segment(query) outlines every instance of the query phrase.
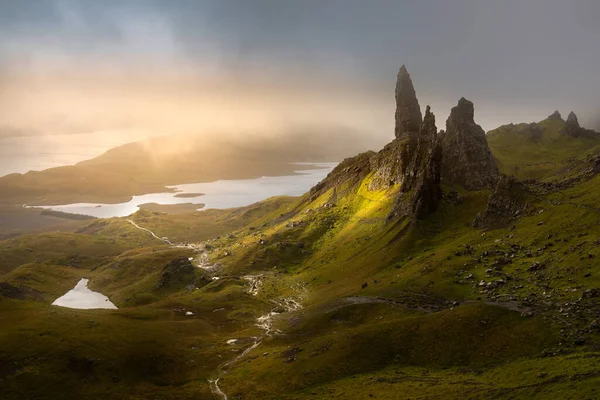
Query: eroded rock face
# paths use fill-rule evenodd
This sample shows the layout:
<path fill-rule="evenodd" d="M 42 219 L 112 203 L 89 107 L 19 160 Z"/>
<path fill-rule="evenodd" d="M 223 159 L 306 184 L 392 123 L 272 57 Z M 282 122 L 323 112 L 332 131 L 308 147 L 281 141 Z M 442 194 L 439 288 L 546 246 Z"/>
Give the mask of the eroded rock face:
<path fill-rule="evenodd" d="M 0 282 L 0 298 L 3 297 L 13 299 L 17 299 L 21 300 L 30 299 L 41 301 L 43 300 L 41 293 L 34 289 L 24 286 L 17 287 L 12 285 L 7 282 Z"/>
<path fill-rule="evenodd" d="M 580 134 L 582 130 L 579 124 L 578 119 L 574 112 L 572 111 L 571 111 L 568 116 L 566 122 L 565 131 L 567 135 L 574 137 L 578 137 Z"/>
<path fill-rule="evenodd" d="M 184 283 L 186 284 L 190 282 L 195 278 L 194 275 L 195 268 L 189 260 L 185 257 L 179 257 L 166 264 L 163 268 L 160 279 L 156 286 L 158 289 L 174 283 Z"/>
<path fill-rule="evenodd" d="M 446 123 L 447 128 L 442 138 L 441 143 L 443 155 L 442 168 L 442 178 L 444 183 L 461 185 L 468 190 L 477 190 L 492 187 L 495 183 L 499 174 L 497 166 L 488 145 L 485 133 L 481 127 L 474 122 L 474 111 L 473 102 L 461 97 L 456 107 L 452 108 L 451 113 Z"/>
<path fill-rule="evenodd" d="M 397 78 L 395 94 L 396 102 L 395 125 L 395 137 L 400 138 L 406 136 L 411 136 L 415 138 L 419 131 L 422 120 L 422 115 L 413 84 L 404 64 L 400 69 Z"/>
<path fill-rule="evenodd" d="M 557 110 L 550 115 L 549 115 L 547 119 L 552 120 L 556 120 L 563 121 L 562 117 L 559 111 Z"/>
<path fill-rule="evenodd" d="M 411 152 L 410 147 L 405 156 L 411 160 L 403 174 L 403 181 L 400 193 L 396 199 L 394 207 L 388 218 L 406 216 L 412 220 L 424 218 L 436 210 L 442 195 L 440 184 L 440 175 L 442 163 L 442 152 L 435 124 L 435 115 L 429 111 L 431 107 L 427 106 L 425 116 L 418 135 L 416 148 Z"/>
<path fill-rule="evenodd" d="M 501 175 L 488 202 L 487 209 L 483 212 L 478 214 L 473 223 L 474 227 L 478 228 L 493 229 L 505 227 L 520 217 L 530 213 L 534 209 L 529 203 L 531 195 L 526 187 L 515 178 L 511 176 Z"/>
<path fill-rule="evenodd" d="M 369 190 L 380 190 L 397 184 L 401 184 L 403 180 L 403 175 L 406 169 L 408 162 L 407 158 L 402 154 L 408 152 L 408 144 L 409 140 L 406 138 L 399 138 L 389 143 L 380 151 L 370 159 L 370 167 L 373 172 L 373 178 L 369 185 Z"/>

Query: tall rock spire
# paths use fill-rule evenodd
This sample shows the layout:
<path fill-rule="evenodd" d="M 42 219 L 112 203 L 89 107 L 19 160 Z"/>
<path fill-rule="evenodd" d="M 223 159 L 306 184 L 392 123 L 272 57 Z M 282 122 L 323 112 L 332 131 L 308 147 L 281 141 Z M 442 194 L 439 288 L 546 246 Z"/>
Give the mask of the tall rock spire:
<path fill-rule="evenodd" d="M 461 97 L 457 106 L 453 107 L 446 123 L 447 128 L 442 140 L 442 150 L 443 154 L 442 165 L 442 178 L 445 183 L 462 185 L 466 190 L 477 190 L 492 187 L 495 183 L 499 174 L 497 166 L 489 148 L 484 130 L 474 122 L 474 109 L 473 102 Z"/>
<path fill-rule="evenodd" d="M 567 135 L 574 137 L 578 137 L 582 129 L 581 128 L 579 124 L 578 119 L 574 112 L 572 111 L 571 111 L 568 116 L 566 122 L 565 130 L 566 130 Z"/>
<path fill-rule="evenodd" d="M 407 152 L 401 157 L 409 157 L 410 161 L 403 173 L 403 180 L 400 193 L 396 199 L 394 206 L 388 218 L 404 216 L 413 220 L 425 218 L 436 210 L 442 195 L 440 184 L 442 153 L 434 117 L 427 105 L 424 119 L 416 136 L 416 144 L 413 152 Z M 405 149 L 411 144 L 405 143 Z"/>
<path fill-rule="evenodd" d="M 422 120 L 421 110 L 418 102 L 413 84 L 409 74 L 404 64 L 400 69 L 398 73 L 395 94 L 396 101 L 395 124 L 395 138 L 407 136 L 415 137 L 419 132 Z"/>

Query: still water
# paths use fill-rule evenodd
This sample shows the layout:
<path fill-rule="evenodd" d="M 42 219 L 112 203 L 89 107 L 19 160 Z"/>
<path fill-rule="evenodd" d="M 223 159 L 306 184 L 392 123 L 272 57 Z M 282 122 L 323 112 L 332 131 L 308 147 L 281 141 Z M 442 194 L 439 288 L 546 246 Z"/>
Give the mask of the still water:
<path fill-rule="evenodd" d="M 126 216 L 138 211 L 138 205 L 147 203 L 170 204 L 192 203 L 197 204 L 201 203 L 205 205 L 203 209 L 215 208 L 220 209 L 246 206 L 270 197 L 282 195 L 298 196 L 304 194 L 313 186 L 327 176 L 327 175 L 338 163 L 320 163 L 308 164 L 298 163 L 299 168 L 316 168 L 314 169 L 298 169 L 295 175 L 269 177 L 241 180 L 221 180 L 213 182 L 188 184 L 173 186 L 168 186 L 176 192 L 158 193 L 135 196 L 128 202 L 115 204 L 103 204 L 81 203 L 52 206 L 43 206 L 43 208 L 72 213 L 89 215 L 101 218 L 120 217 Z M 204 195 L 193 197 L 175 197 L 176 194 L 185 194 L 188 193 L 201 193 Z"/>

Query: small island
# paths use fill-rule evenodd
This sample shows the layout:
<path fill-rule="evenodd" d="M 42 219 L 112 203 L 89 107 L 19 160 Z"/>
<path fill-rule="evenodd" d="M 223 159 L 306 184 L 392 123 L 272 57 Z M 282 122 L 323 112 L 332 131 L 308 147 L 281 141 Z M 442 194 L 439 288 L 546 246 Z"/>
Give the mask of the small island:
<path fill-rule="evenodd" d="M 203 196 L 206 195 L 203 193 L 177 193 L 179 194 L 175 194 L 174 197 L 181 198 L 191 198 Z"/>

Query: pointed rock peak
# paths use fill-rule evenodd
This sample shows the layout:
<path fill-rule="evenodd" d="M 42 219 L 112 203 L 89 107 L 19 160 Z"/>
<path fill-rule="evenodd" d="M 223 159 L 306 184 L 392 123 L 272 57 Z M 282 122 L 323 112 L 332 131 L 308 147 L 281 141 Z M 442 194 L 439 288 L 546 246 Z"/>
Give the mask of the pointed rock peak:
<path fill-rule="evenodd" d="M 585 129 L 582 129 L 579 124 L 578 119 L 574 112 L 571 111 L 568 116 L 565 126 L 565 133 L 570 136 L 574 137 L 578 137 L 585 133 Z"/>
<path fill-rule="evenodd" d="M 413 84 L 409 74 L 404 64 L 400 69 L 398 73 L 395 94 L 396 101 L 395 126 L 395 136 L 398 137 L 416 135 L 419 131 L 422 120 L 422 115 Z"/>
<path fill-rule="evenodd" d="M 420 131 L 422 136 L 431 136 L 437 134 L 437 128 L 435 124 L 435 115 L 431 112 L 429 104 L 427 105 Z"/>
<path fill-rule="evenodd" d="M 468 100 L 463 97 L 459 100 L 457 106 L 452 108 L 450 116 L 450 119 L 459 120 L 466 122 L 474 122 L 474 107 L 473 102 Z"/>
<path fill-rule="evenodd" d="M 577 117 L 573 111 L 571 111 L 568 116 L 566 122 L 568 126 L 575 128 L 580 128 L 579 122 Z"/>
<path fill-rule="evenodd" d="M 548 117 L 549 120 L 558 120 L 562 121 L 563 120 L 561 115 L 559 111 L 557 110 L 556 110 L 549 116 Z"/>
<path fill-rule="evenodd" d="M 457 106 L 453 107 L 446 123 L 446 132 L 440 136 L 443 150 L 442 167 L 442 178 L 449 184 L 458 184 L 469 190 L 477 190 L 493 186 L 498 175 L 498 169 L 487 143 L 487 139 L 484 131 L 474 120 L 474 103 L 462 97 Z"/>

